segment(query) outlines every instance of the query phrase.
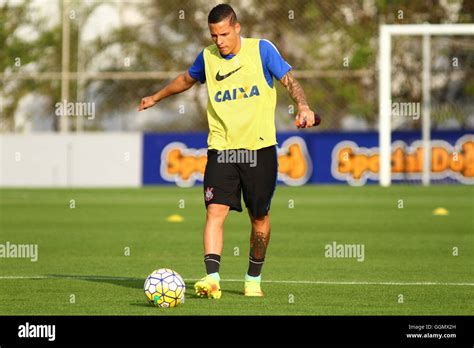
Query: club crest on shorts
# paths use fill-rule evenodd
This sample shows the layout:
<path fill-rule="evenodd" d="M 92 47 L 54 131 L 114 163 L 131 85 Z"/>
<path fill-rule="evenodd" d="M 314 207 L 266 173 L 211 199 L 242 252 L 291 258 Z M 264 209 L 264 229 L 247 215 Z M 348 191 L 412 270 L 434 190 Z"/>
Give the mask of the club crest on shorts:
<path fill-rule="evenodd" d="M 207 187 L 205 191 L 205 200 L 206 202 L 212 200 L 213 198 L 213 188 L 211 187 Z"/>

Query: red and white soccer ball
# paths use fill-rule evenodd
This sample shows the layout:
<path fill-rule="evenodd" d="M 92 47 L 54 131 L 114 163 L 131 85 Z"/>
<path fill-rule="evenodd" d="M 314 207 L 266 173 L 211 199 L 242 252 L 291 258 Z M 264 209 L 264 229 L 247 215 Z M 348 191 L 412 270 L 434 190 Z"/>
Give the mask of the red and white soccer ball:
<path fill-rule="evenodd" d="M 181 303 L 184 303 L 185 285 L 183 278 L 176 272 L 170 269 L 163 268 L 154 271 L 145 279 L 144 289 L 145 297 L 149 303 L 155 306 L 165 308 L 171 308 L 176 306 Z"/>

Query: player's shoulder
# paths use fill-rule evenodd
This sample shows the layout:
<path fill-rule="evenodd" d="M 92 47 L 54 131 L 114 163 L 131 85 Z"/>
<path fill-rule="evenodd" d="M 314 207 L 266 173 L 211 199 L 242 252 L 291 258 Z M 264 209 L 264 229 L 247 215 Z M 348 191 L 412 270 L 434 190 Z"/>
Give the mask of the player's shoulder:
<path fill-rule="evenodd" d="M 218 45 L 212 44 L 203 49 L 203 55 L 218 55 L 219 53 L 217 46 Z"/>
<path fill-rule="evenodd" d="M 243 38 L 244 42 L 244 44 L 257 44 L 259 43 L 261 39 L 259 38 Z"/>
<path fill-rule="evenodd" d="M 216 56 L 219 57 L 219 50 L 216 45 L 217 44 L 213 44 L 206 47 L 202 50 L 202 54 L 204 59 L 207 59 L 212 56 Z"/>
<path fill-rule="evenodd" d="M 260 39 L 259 42 L 260 49 L 262 52 L 263 53 L 276 54 L 280 55 L 280 54 L 277 48 L 270 40 L 264 39 Z"/>

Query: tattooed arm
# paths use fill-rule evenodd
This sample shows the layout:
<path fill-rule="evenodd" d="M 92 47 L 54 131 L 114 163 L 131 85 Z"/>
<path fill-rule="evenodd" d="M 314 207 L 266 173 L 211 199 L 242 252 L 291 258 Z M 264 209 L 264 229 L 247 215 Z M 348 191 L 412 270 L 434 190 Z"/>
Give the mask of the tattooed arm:
<path fill-rule="evenodd" d="M 288 91 L 291 97 L 297 105 L 298 111 L 296 117 L 296 119 L 300 124 L 305 123 L 305 128 L 309 128 L 315 124 L 315 119 L 314 112 L 310 110 L 306 98 L 305 94 L 301 86 L 292 74 L 290 70 L 288 73 L 284 75 L 280 81 L 282 84 Z"/>

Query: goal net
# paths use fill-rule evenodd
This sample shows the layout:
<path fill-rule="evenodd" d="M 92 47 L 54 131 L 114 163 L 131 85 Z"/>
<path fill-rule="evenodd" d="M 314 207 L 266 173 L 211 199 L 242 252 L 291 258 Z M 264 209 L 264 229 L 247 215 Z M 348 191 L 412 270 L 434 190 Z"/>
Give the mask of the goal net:
<path fill-rule="evenodd" d="M 393 182 L 430 184 L 431 183 L 453 183 L 474 184 L 474 24 L 425 24 L 423 25 L 384 25 L 380 26 L 379 47 L 379 179 L 381 186 L 388 186 Z"/>

